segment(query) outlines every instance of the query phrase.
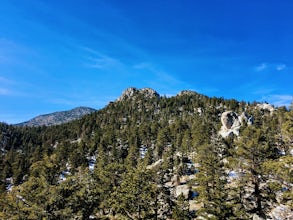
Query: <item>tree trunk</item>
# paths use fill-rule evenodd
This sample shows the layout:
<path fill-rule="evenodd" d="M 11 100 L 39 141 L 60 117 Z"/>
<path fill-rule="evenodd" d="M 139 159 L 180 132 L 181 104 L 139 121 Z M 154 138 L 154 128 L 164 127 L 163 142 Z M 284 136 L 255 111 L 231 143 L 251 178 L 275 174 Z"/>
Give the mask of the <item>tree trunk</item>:
<path fill-rule="evenodd" d="M 256 209 L 256 213 L 260 215 L 262 214 L 262 207 L 261 203 L 262 201 L 260 188 L 259 187 L 260 185 L 258 176 L 256 176 L 254 184 L 254 191 L 256 198 L 256 202 L 257 206 Z"/>

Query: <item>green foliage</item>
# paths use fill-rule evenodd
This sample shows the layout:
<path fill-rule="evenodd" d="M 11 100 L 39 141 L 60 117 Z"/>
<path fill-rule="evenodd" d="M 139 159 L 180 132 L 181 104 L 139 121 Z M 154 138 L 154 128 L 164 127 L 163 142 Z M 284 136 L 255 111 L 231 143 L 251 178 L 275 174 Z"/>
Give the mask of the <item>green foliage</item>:
<path fill-rule="evenodd" d="M 157 187 L 155 183 L 152 179 L 152 174 L 143 167 L 140 166 L 136 169 L 128 170 L 128 172 L 123 176 L 123 180 L 121 184 L 113 193 L 112 202 L 113 202 L 112 206 L 116 212 L 126 216 L 132 219 L 150 219 L 156 214 L 156 210 L 158 205 L 157 196 Z"/>
<path fill-rule="evenodd" d="M 172 218 L 175 219 L 186 220 L 191 219 L 191 217 L 189 213 L 189 204 L 187 200 L 186 201 L 184 197 L 182 194 L 177 198 L 177 202 L 173 210 L 172 214 Z"/>
<path fill-rule="evenodd" d="M 191 188 L 199 191 L 199 196 L 195 198 L 197 205 L 196 215 L 210 219 L 250 219 L 252 214 L 264 215 L 279 203 L 292 207 L 292 157 L 289 153 L 293 145 L 293 113 L 284 109 L 278 109 L 272 113 L 257 109 L 256 105 L 222 98 L 210 98 L 196 93 L 185 92 L 175 97 L 146 98 L 142 95 L 113 103 L 98 111 L 79 120 L 57 126 L 45 127 L 16 127 L 0 123 L 0 219 L 88 219 L 92 217 L 99 219 L 113 218 L 120 219 L 190 219 L 189 201 L 183 197 L 175 198 L 170 185 L 176 173 L 178 177 L 178 185 L 181 179 L 195 178 L 187 182 Z M 241 126 L 240 137 L 229 137 L 221 140 L 217 135 L 221 125 L 220 114 L 227 110 L 233 110 L 240 114 L 244 110 L 256 120 L 254 126 Z M 187 172 L 189 168 L 183 160 L 192 159 L 199 167 L 199 172 L 191 175 Z M 96 157 L 95 170 L 88 170 L 89 161 L 92 156 Z M 147 150 L 145 158 L 141 158 L 139 150 L 144 145 Z M 239 176 L 232 178 L 228 175 L 230 171 L 235 171 Z M 60 173 L 67 173 L 64 180 L 60 180 Z M 13 183 L 13 188 L 8 191 L 9 180 Z M 277 154 L 285 151 L 285 155 Z"/>
<path fill-rule="evenodd" d="M 293 157 L 288 155 L 275 160 L 270 160 L 266 161 L 263 165 L 263 168 L 268 175 L 270 175 L 269 192 L 272 194 L 272 192 L 277 193 L 275 192 L 280 193 L 281 197 L 281 198 L 285 204 L 288 204 L 292 209 L 293 205 L 293 191 L 292 187 L 293 179 L 293 172 L 292 167 L 293 161 Z"/>
<path fill-rule="evenodd" d="M 287 145 L 289 145 L 291 148 L 293 145 L 293 109 L 285 114 L 285 120 L 283 124 L 282 125 L 282 131 L 283 139 Z"/>
<path fill-rule="evenodd" d="M 196 180 L 199 185 L 197 189 L 199 193 L 199 202 L 203 204 L 203 207 L 198 211 L 198 215 L 205 217 L 209 216 L 213 216 L 217 219 L 227 219 L 233 216 L 232 208 L 232 204 L 228 203 L 228 190 L 226 190 L 227 182 L 227 175 L 225 172 L 224 162 L 223 161 L 225 157 L 225 150 L 223 144 L 217 140 L 216 140 L 211 143 L 198 147 L 198 151 L 196 161 L 201 164 L 200 171 L 197 176 Z"/>
<path fill-rule="evenodd" d="M 269 177 L 264 168 L 264 164 L 268 162 L 272 158 L 274 158 L 275 151 L 274 150 L 274 146 L 268 141 L 269 137 L 267 136 L 265 131 L 259 128 L 251 127 L 247 127 L 243 132 L 243 136 L 239 140 L 237 144 L 238 147 L 236 151 L 235 151 L 239 160 L 241 161 L 241 165 L 240 169 L 244 171 L 244 173 L 240 180 L 244 179 L 245 181 L 238 182 L 238 186 L 248 191 L 249 191 L 251 188 L 252 192 L 250 196 L 250 200 L 255 201 L 255 205 L 251 206 L 249 212 L 256 213 L 261 216 L 264 216 L 267 207 L 266 205 L 269 201 L 270 193 L 275 193 L 270 190 L 269 194 L 266 194 L 266 190 L 261 186 Z M 245 188 L 243 185 L 244 183 L 246 186 Z M 239 198 L 242 200 L 244 198 Z"/>

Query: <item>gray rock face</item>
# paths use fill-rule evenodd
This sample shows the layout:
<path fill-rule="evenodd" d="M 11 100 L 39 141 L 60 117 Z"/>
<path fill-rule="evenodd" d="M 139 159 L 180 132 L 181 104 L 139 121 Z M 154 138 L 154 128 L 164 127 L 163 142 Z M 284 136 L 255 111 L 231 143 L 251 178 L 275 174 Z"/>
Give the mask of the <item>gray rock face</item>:
<path fill-rule="evenodd" d="M 124 99 L 132 97 L 137 93 L 138 93 L 138 89 L 137 89 L 133 87 L 129 87 L 131 88 L 127 88 L 118 99 L 118 101 L 124 100 Z"/>
<path fill-rule="evenodd" d="M 136 89 L 138 88 L 131 87 L 129 88 L 127 88 L 117 100 L 118 101 L 127 100 L 125 99 L 134 98 L 138 95 L 142 95 L 146 98 L 159 98 L 160 96 L 156 91 L 150 88 Z"/>
<path fill-rule="evenodd" d="M 273 209 L 272 209 L 271 213 L 268 214 L 270 215 L 272 219 L 277 219 L 275 220 L 281 219 L 285 219 L 283 220 L 287 219 L 290 220 L 288 219 L 293 219 L 293 215 L 292 211 L 289 206 L 284 205 L 280 205 L 278 206 Z"/>
<path fill-rule="evenodd" d="M 175 188 L 175 196 L 176 198 L 180 196 L 182 193 L 183 195 L 186 200 L 189 196 L 190 191 L 190 187 L 186 184 L 184 185 L 180 185 Z"/>
<path fill-rule="evenodd" d="M 252 125 L 254 123 L 254 119 L 253 116 L 250 116 L 246 114 L 248 113 L 244 112 L 238 117 L 240 121 L 240 122 L 242 125 L 246 123 L 248 124 L 246 125 Z"/>
<path fill-rule="evenodd" d="M 235 112 L 229 111 L 222 113 L 221 120 L 222 124 L 226 130 L 240 126 L 240 122 L 238 116 Z"/>
<path fill-rule="evenodd" d="M 221 129 L 219 133 L 221 136 L 225 138 L 231 135 L 235 135 L 238 136 L 239 134 L 239 130 L 242 125 L 246 123 L 249 125 L 252 125 L 253 123 L 253 118 L 252 116 L 248 116 L 244 111 L 240 116 L 238 114 L 232 111 L 227 111 L 221 114 L 221 121 L 222 125 Z"/>
<path fill-rule="evenodd" d="M 253 220 L 264 220 L 264 219 L 256 214 L 255 213 L 252 217 Z"/>
<path fill-rule="evenodd" d="M 61 124 L 69 122 L 80 118 L 84 116 L 85 115 L 95 112 L 96 110 L 92 108 L 84 107 L 80 107 L 67 111 L 62 111 L 49 114 L 43 115 L 38 116 L 26 122 L 21 123 L 16 125 L 17 126 L 27 126 L 31 127 L 38 126 L 49 126 Z"/>
<path fill-rule="evenodd" d="M 150 88 L 144 88 L 140 90 L 139 89 L 140 93 L 144 94 L 146 98 L 155 98 L 153 97 L 158 98 L 160 96 L 156 91 Z"/>
<path fill-rule="evenodd" d="M 275 108 L 270 104 L 265 103 L 261 104 L 257 104 L 257 108 L 260 110 L 266 110 L 270 112 L 272 114 L 275 110 Z"/>

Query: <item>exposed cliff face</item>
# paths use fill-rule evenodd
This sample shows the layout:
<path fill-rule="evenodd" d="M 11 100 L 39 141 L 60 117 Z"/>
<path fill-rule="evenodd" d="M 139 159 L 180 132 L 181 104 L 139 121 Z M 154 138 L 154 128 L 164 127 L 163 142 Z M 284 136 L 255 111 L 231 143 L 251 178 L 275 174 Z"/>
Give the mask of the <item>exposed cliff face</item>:
<path fill-rule="evenodd" d="M 127 88 L 117 100 L 118 101 L 120 101 L 125 100 L 130 98 L 134 98 L 138 95 L 143 95 L 145 99 L 146 98 L 159 98 L 160 96 L 156 91 L 150 88 L 136 89 L 138 88 L 131 87 L 129 88 Z"/>
<path fill-rule="evenodd" d="M 235 112 L 229 111 L 225 112 L 224 112 L 221 117 L 221 121 L 224 128 L 227 130 L 239 127 L 240 126 L 240 122 L 238 116 Z"/>
<path fill-rule="evenodd" d="M 31 127 L 38 126 L 49 126 L 61 124 L 69 122 L 74 120 L 79 119 L 85 115 L 95 112 L 96 110 L 92 108 L 84 107 L 80 107 L 67 111 L 62 111 L 49 114 L 43 115 L 38 116 L 26 122 L 21 123 L 16 125 L 19 126 L 27 126 Z"/>
<path fill-rule="evenodd" d="M 229 136 L 233 134 L 234 135 L 238 136 L 240 127 L 245 123 L 249 124 L 247 125 L 252 125 L 253 123 L 253 118 L 252 116 L 248 116 L 244 111 L 240 116 L 238 114 L 232 111 L 227 111 L 221 114 L 221 121 L 222 125 L 221 129 L 219 133 L 224 138 Z"/>

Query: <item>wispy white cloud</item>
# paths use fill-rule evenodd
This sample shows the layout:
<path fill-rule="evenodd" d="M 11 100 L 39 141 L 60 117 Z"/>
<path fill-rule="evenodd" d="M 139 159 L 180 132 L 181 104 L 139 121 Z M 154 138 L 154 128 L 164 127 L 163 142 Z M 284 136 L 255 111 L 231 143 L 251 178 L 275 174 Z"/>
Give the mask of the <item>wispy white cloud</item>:
<path fill-rule="evenodd" d="M 277 65 L 276 66 L 276 70 L 279 71 L 285 70 L 287 67 L 285 64 L 279 64 Z"/>
<path fill-rule="evenodd" d="M 0 76 L 0 95 L 4 96 L 23 97 L 34 97 L 38 95 L 40 93 L 30 92 L 28 91 L 34 87 L 29 83 L 19 80 L 7 78 L 7 77 Z M 39 88 L 38 91 L 42 91 L 42 88 Z"/>
<path fill-rule="evenodd" d="M 151 65 L 150 64 L 146 62 L 141 62 L 143 63 L 139 63 L 132 66 L 134 69 L 146 69 L 150 68 Z"/>
<path fill-rule="evenodd" d="M 291 95 L 280 95 L 276 94 L 274 95 L 269 95 L 262 98 L 263 101 L 266 101 L 276 106 L 289 106 L 293 100 L 293 96 Z"/>
<path fill-rule="evenodd" d="M 133 65 L 133 68 L 136 69 L 145 70 L 149 72 L 150 73 L 154 73 L 157 78 L 157 80 L 160 80 L 166 82 L 166 83 L 177 84 L 183 83 L 183 82 L 177 79 L 177 78 L 158 67 L 154 64 L 146 62 L 141 62 L 143 63 L 140 63 Z"/>
<path fill-rule="evenodd" d="M 274 71 L 282 71 L 286 69 L 287 68 L 286 64 L 282 63 L 277 64 L 275 63 L 263 63 L 259 64 L 259 65 L 255 67 L 255 71 L 258 72 L 262 72 L 267 70 Z"/>
<path fill-rule="evenodd" d="M 36 52 L 31 48 L 21 43 L 14 41 L 10 39 L 4 38 L 0 38 L 0 63 L 7 64 L 15 64 L 19 65 L 24 63 L 24 57 L 30 56 Z"/>
<path fill-rule="evenodd" d="M 108 69 L 119 67 L 122 67 L 124 64 L 119 60 L 113 57 L 111 57 L 105 54 L 91 48 L 86 47 L 82 47 L 82 50 L 86 53 L 85 58 L 86 60 L 84 65 L 86 66 L 84 67 L 99 69 L 103 70 Z"/>
<path fill-rule="evenodd" d="M 257 72 L 261 72 L 267 69 L 268 67 L 269 66 L 265 63 L 261 63 L 261 64 L 255 67 L 255 71 Z"/>
<path fill-rule="evenodd" d="M 174 88 L 179 87 L 190 87 L 187 83 L 182 81 L 172 74 L 167 71 L 161 66 L 154 62 L 150 61 L 145 61 L 139 62 L 135 64 L 128 62 L 123 61 L 109 55 L 101 52 L 92 48 L 86 47 L 80 47 L 84 52 L 86 61 L 85 66 L 89 68 L 94 68 L 100 70 L 104 70 L 119 71 L 120 75 L 119 77 L 125 81 L 133 82 L 135 84 L 144 84 L 144 86 L 160 89 L 168 92 L 173 93 Z"/>
<path fill-rule="evenodd" d="M 98 69 L 108 69 L 114 67 L 119 66 L 122 64 L 116 59 L 112 58 L 108 56 L 102 55 L 104 56 L 96 57 L 90 57 L 87 59 L 91 62 L 85 66 Z"/>

